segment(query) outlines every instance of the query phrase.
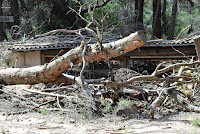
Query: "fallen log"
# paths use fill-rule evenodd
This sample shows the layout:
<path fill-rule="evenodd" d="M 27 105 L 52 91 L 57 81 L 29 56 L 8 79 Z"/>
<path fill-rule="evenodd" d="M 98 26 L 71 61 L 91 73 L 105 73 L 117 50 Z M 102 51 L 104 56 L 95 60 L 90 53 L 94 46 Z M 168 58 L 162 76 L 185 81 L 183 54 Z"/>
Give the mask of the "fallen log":
<path fill-rule="evenodd" d="M 4 69 L 0 70 L 0 79 L 2 79 L 4 84 L 6 85 L 10 84 L 27 84 L 46 83 L 57 83 L 65 81 L 65 83 L 73 81 L 70 79 L 68 79 L 61 76 L 62 73 L 69 68 L 73 67 L 72 66 L 82 62 L 82 53 L 84 46 L 79 46 L 78 48 L 72 49 L 57 59 L 47 64 L 38 66 L 35 66 L 27 68 L 12 68 Z M 138 31 L 138 32 L 132 34 L 127 37 L 124 38 L 114 42 L 107 43 L 102 45 L 108 54 L 108 58 L 110 59 L 119 56 L 144 45 L 145 44 L 145 40 L 144 36 L 142 32 Z M 104 51 L 96 44 L 88 44 L 87 50 L 85 54 L 85 58 L 87 62 L 100 61 L 106 60 L 106 56 L 105 51 Z"/>

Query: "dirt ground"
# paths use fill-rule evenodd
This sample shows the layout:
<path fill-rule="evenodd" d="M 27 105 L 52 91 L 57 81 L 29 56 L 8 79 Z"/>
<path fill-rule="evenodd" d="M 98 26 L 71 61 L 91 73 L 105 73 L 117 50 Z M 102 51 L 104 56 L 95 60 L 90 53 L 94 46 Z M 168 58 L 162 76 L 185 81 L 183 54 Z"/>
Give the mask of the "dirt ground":
<path fill-rule="evenodd" d="M 0 134 L 159 134 L 163 133 L 168 134 L 196 134 L 200 133 L 200 127 L 194 125 L 189 122 L 195 119 L 200 118 L 200 114 L 191 112 L 180 112 L 172 113 L 165 117 L 159 116 L 157 112 L 154 120 L 150 120 L 143 118 L 138 119 L 134 118 L 130 119 L 124 119 L 115 115 L 107 115 L 104 117 L 89 120 L 87 119 L 83 119 L 80 115 L 80 118 L 77 117 L 73 118 L 66 113 L 60 112 L 48 112 L 45 116 L 40 113 L 32 111 L 25 114 L 12 115 L 8 116 L 4 115 L 3 114 L 14 109 L 16 110 L 16 106 L 3 99 L 0 99 Z"/>

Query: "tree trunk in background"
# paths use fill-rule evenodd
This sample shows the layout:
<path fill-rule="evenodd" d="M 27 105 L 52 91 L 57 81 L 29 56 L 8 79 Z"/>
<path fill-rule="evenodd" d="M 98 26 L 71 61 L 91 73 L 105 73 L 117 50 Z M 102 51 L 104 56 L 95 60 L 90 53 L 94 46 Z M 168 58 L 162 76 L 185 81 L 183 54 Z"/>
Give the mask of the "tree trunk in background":
<path fill-rule="evenodd" d="M 162 36 L 161 32 L 162 34 L 161 23 L 161 0 L 153 0 L 153 15 L 152 30 L 152 38 L 156 38 L 155 37 L 160 39 Z"/>
<path fill-rule="evenodd" d="M 9 0 L 11 9 L 11 14 L 14 18 L 14 25 L 18 25 L 19 27 L 20 23 L 20 21 L 19 17 L 20 19 L 19 14 L 19 7 L 18 0 Z"/>
<path fill-rule="evenodd" d="M 166 16 L 166 12 L 167 0 L 163 0 L 162 14 L 162 23 L 163 21 L 162 28 L 162 33 L 163 35 L 167 35 L 168 29 L 168 22 Z"/>
<path fill-rule="evenodd" d="M 11 15 L 13 16 L 14 22 L 12 23 L 10 23 L 11 33 L 11 38 L 14 40 L 18 39 L 19 37 L 20 39 L 20 33 L 21 31 L 19 25 L 20 27 L 20 23 L 19 10 L 19 5 L 18 0 L 9 0 L 11 9 Z"/>
<path fill-rule="evenodd" d="M 173 0 L 173 4 L 171 17 L 171 21 L 169 26 L 168 35 L 167 39 L 169 40 L 173 39 L 174 31 L 175 27 L 175 23 L 177 11 L 177 0 Z"/>
<path fill-rule="evenodd" d="M 22 26 L 25 28 L 23 30 L 25 34 L 30 34 L 28 35 L 34 36 L 34 33 L 31 31 L 33 30 L 31 20 L 30 14 L 28 9 L 24 0 L 19 0 L 20 2 L 20 3 L 23 13 L 22 15 L 25 17 L 23 17 L 26 21 L 25 22 L 25 26 Z"/>
<path fill-rule="evenodd" d="M 73 12 L 68 12 L 71 10 L 68 7 L 70 2 L 65 0 L 55 0 L 57 1 L 52 1 L 53 5 L 52 13 L 52 17 L 54 17 L 56 15 L 66 23 L 62 23 L 65 24 L 66 24 L 74 27 L 71 28 L 73 29 L 77 29 L 76 25 L 73 26 L 74 22 L 75 23 L 77 19 L 76 16 L 77 15 Z M 50 29 L 66 28 L 66 25 L 60 26 L 59 27 L 57 26 L 61 23 L 57 24 L 56 24 L 57 22 L 58 20 L 54 18 L 51 18 L 51 23 L 49 24 L 55 24 L 55 26 L 56 26 L 58 27 L 53 27 Z"/>
<path fill-rule="evenodd" d="M 4 39 L 8 40 L 4 29 L 4 26 L 3 22 L 0 22 L 0 41 L 4 41 Z M 0 16 L 3 16 L 3 12 L 1 6 L 2 8 L 2 4 L 3 0 L 0 0 Z"/>
<path fill-rule="evenodd" d="M 135 12 L 136 16 L 134 20 L 135 25 L 135 29 L 136 31 L 139 30 L 143 30 L 143 12 L 144 0 L 135 0 Z"/>
<path fill-rule="evenodd" d="M 24 1 L 25 0 L 19 0 L 21 5 L 21 7 L 23 10 L 24 11 L 28 11 L 27 7 Z"/>

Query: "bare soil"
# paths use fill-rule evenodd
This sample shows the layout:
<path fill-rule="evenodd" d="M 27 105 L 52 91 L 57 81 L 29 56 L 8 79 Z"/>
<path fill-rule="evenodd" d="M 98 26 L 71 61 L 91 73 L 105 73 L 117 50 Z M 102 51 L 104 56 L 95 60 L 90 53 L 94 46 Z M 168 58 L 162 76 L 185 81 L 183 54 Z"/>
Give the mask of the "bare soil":
<path fill-rule="evenodd" d="M 151 120 L 144 118 L 135 118 L 125 119 L 121 117 L 117 116 L 113 114 L 107 115 L 104 117 L 97 117 L 94 119 L 84 119 L 81 115 L 69 116 L 67 112 L 62 112 L 54 111 L 48 112 L 45 116 L 40 113 L 32 111 L 24 114 L 11 115 L 7 116 L 2 114 L 12 111 L 22 110 L 25 108 L 20 105 L 18 101 L 12 103 L 2 98 L 0 100 L 0 134 L 60 134 L 118 134 L 159 134 L 163 133 L 168 134 L 196 134 L 200 133 L 200 126 L 195 126 L 190 122 L 195 119 L 200 118 L 200 114 L 195 113 L 191 112 L 182 112 L 174 111 L 164 117 L 159 114 L 158 110 L 155 115 L 155 119 Z"/>

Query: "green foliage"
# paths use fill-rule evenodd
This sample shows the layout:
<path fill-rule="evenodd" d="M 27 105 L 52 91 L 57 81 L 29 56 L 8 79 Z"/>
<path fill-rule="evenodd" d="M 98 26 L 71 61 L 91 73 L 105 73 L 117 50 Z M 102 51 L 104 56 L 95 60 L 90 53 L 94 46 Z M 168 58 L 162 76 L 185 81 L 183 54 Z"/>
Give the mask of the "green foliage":
<path fill-rule="evenodd" d="M 93 111 L 91 110 L 86 110 L 81 113 L 81 117 L 82 119 L 86 119 L 91 120 L 93 117 Z"/>
<path fill-rule="evenodd" d="M 196 130 L 195 128 L 194 132 L 190 133 L 193 134 L 198 134 L 197 128 Z"/>
<path fill-rule="evenodd" d="M 60 118 L 58 119 L 62 125 L 63 123 L 64 125 L 64 121 L 65 119 L 64 118 Z"/>
<path fill-rule="evenodd" d="M 5 134 L 9 132 L 9 130 L 5 129 L 4 126 L 1 125 L 1 129 L 0 133 Z"/>
<path fill-rule="evenodd" d="M 131 102 L 131 100 L 125 99 L 121 98 L 123 99 L 119 99 L 119 103 L 118 101 L 117 104 L 116 111 L 126 108 Z"/>
<path fill-rule="evenodd" d="M 112 3 L 110 3 L 105 6 L 104 7 L 95 9 L 94 15 L 95 21 L 96 19 L 98 23 L 105 27 L 107 25 L 112 23 L 113 22 L 117 21 L 120 13 L 121 13 L 122 7 L 122 2 L 115 2 L 111 4 Z M 85 17 L 89 20 L 90 20 L 90 17 L 88 13 L 84 15 L 86 16 Z"/>
<path fill-rule="evenodd" d="M 25 0 L 28 12 L 24 12 L 20 6 L 20 19 L 21 23 L 20 28 L 22 36 L 30 34 L 38 34 L 46 32 L 50 30 L 61 28 L 78 28 L 78 23 L 81 23 L 75 20 L 80 18 L 78 15 L 71 11 L 65 12 L 63 12 L 63 8 L 66 11 L 67 5 L 76 10 L 81 6 L 74 0 L 70 0 L 66 2 L 66 5 L 59 5 L 59 2 L 55 2 L 54 0 L 45 0 L 35 1 L 33 0 L 29 1 Z M 115 22 L 116 22 L 112 27 L 112 28 L 117 25 L 135 25 L 133 20 L 135 13 L 134 8 L 135 10 L 135 2 L 131 0 L 112 0 L 108 4 L 100 8 L 95 8 L 93 15 L 94 19 L 100 24 L 99 28 L 104 27 Z M 200 31 L 200 15 L 199 17 L 200 11 L 200 3 L 198 0 L 194 0 L 196 6 L 192 7 L 187 1 L 179 1 L 178 6 L 178 10 L 176 19 L 175 36 L 177 36 L 180 32 L 183 29 L 187 26 L 192 24 L 194 31 Z M 152 1 L 144 1 L 144 5 L 143 18 L 144 28 L 147 34 L 147 37 L 150 38 L 152 30 L 152 22 L 153 8 Z M 97 2 L 93 0 L 81 0 L 82 5 L 82 9 L 86 9 L 97 4 Z M 172 4 L 169 0 L 166 9 L 166 17 L 169 24 L 170 22 L 172 8 Z M 91 20 L 89 13 L 85 13 L 84 16 L 87 20 Z M 11 38 L 9 28 L 7 28 L 6 32 L 10 40 Z M 126 17 L 131 17 L 132 18 L 120 21 L 119 20 Z M 105 1 L 103 0 L 98 0 L 98 3 L 100 5 Z M 187 29 L 183 35 L 183 37 L 187 34 Z M 166 39 L 167 34 L 162 37 Z M 21 7 L 20 3 L 19 4 Z"/>
<path fill-rule="evenodd" d="M 103 113 L 107 113 L 111 111 L 112 109 L 112 102 L 103 98 L 99 101 L 101 102 L 102 111 Z"/>
<path fill-rule="evenodd" d="M 1 126 L 1 133 L 4 134 L 5 134 L 5 130 L 3 126 Z"/>
<path fill-rule="evenodd" d="M 177 19 L 176 23 L 177 21 L 176 25 L 177 24 L 175 32 L 175 35 L 179 34 L 181 30 L 188 26 L 188 25 L 192 25 L 193 29 L 196 31 L 200 31 L 200 25 L 199 20 L 200 22 L 200 15 L 199 17 L 200 11 L 200 9 L 196 6 L 192 8 L 190 7 L 184 8 L 180 10 L 179 11 L 177 15 Z M 189 30 L 186 30 L 185 33 L 186 36 L 187 33 L 186 32 Z M 199 5 L 198 3 L 197 5 Z"/>
<path fill-rule="evenodd" d="M 101 98 L 103 99 L 100 100 L 101 104 L 101 110 L 104 114 L 109 113 L 113 114 L 114 113 L 115 113 L 119 110 L 126 108 L 131 102 L 132 104 L 131 100 L 122 98 L 118 100 L 120 101 L 117 102 L 117 104 L 114 108 L 113 105 L 111 104 L 113 104 L 112 100 L 108 99 Z"/>
<path fill-rule="evenodd" d="M 49 111 L 48 112 L 47 106 L 44 106 L 43 109 L 40 110 L 41 114 L 43 115 L 47 115 Z"/>
<path fill-rule="evenodd" d="M 189 122 L 195 126 L 195 127 L 199 127 L 200 123 L 200 118 L 196 117 L 194 119 Z"/>

